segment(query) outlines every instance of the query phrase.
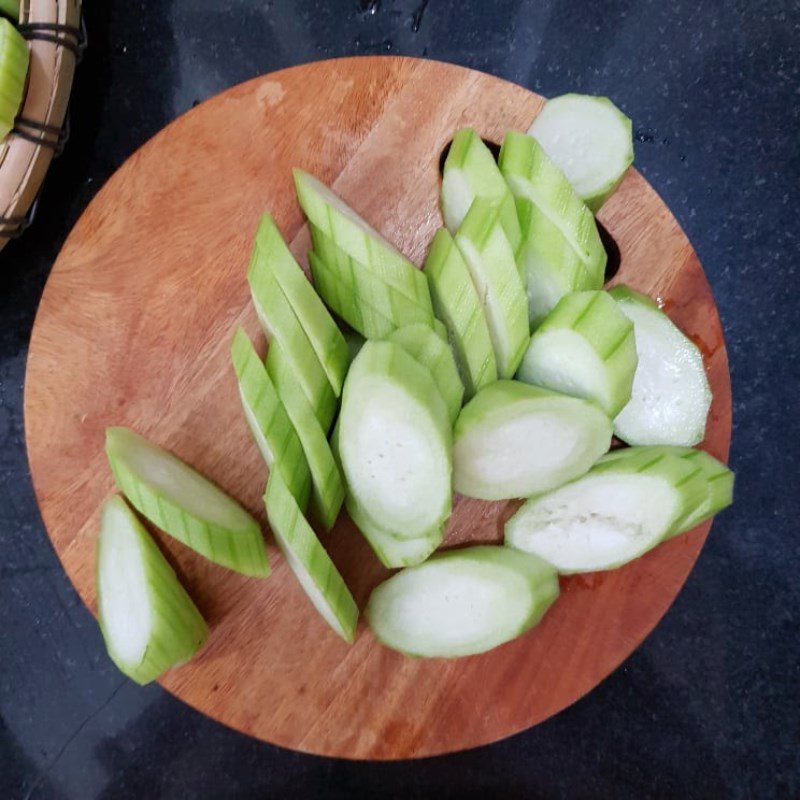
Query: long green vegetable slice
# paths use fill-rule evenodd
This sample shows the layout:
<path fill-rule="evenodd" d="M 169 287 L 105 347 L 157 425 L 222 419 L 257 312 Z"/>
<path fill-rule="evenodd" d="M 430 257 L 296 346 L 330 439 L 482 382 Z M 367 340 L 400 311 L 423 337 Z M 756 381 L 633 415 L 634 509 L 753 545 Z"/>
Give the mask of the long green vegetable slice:
<path fill-rule="evenodd" d="M 413 656 L 451 658 L 485 652 L 520 635 L 538 623 L 560 593 L 556 572 L 544 560 L 504 547 L 476 546 L 437 554 L 423 564 L 403 570 L 378 586 L 371 595 L 365 613 L 370 626 L 377 639 L 387 646 Z"/>
<path fill-rule="evenodd" d="M 601 291 L 571 293 L 561 299 L 534 334 L 516 376 L 522 381 L 594 401 L 611 417 L 615 416 L 630 399 L 637 359 L 633 325 L 608 294 Z"/>
<path fill-rule="evenodd" d="M 677 531 L 688 515 L 705 500 L 707 483 L 702 470 L 693 462 L 668 453 L 652 453 L 649 448 L 628 448 L 603 459 L 584 476 L 554 491 L 530 498 L 507 523 L 505 530 L 507 544 L 537 555 L 550 563 L 562 574 L 613 569 L 640 556 Z"/>
<path fill-rule="evenodd" d="M 319 229 L 311 224 L 310 228 L 316 254 L 310 261 L 315 281 L 324 288 L 332 284 L 340 296 L 329 298 L 322 295 L 334 311 L 367 338 L 383 338 L 397 327 L 418 322 L 433 326 L 434 318 L 429 292 L 423 301 L 412 300 L 365 266 L 356 262 Z M 324 271 L 329 273 L 318 280 L 318 274 Z"/>
<path fill-rule="evenodd" d="M 315 416 L 311 406 L 303 393 L 288 357 L 277 342 L 272 342 L 266 360 L 266 369 L 272 381 L 302 444 L 311 474 L 312 485 L 311 508 L 315 515 L 326 530 L 331 529 L 339 513 L 344 497 L 344 487 L 340 470 L 334 459 L 324 430 Z"/>
<path fill-rule="evenodd" d="M 447 343 L 429 327 L 420 324 L 401 327 L 388 338 L 402 347 L 423 366 L 428 369 L 447 407 L 451 422 L 455 422 L 461 407 L 464 391 L 452 351 Z"/>
<path fill-rule="evenodd" d="M 136 509 L 155 525 L 211 561 L 246 575 L 265 577 L 270 573 L 262 532 L 256 520 L 236 502 L 207 479 L 172 454 L 126 428 L 112 427 L 106 430 L 106 452 L 118 487 Z"/>
<path fill-rule="evenodd" d="M 358 615 L 358 608 L 342 577 L 306 520 L 291 493 L 277 474 L 272 473 L 268 482 L 265 501 L 269 523 L 281 552 L 312 603 L 323 618 L 345 641 L 351 643 L 354 639 Z"/>
<path fill-rule="evenodd" d="M 435 234 L 423 269 L 428 277 L 434 309 L 437 315 L 446 325 L 465 389 L 465 395 L 468 400 L 483 386 L 497 379 L 497 366 L 484 310 L 469 271 L 452 237 L 445 227 Z"/>
<path fill-rule="evenodd" d="M 548 155 L 565 174 L 580 196 L 593 212 L 597 212 L 606 200 L 616 189 L 633 160 L 632 122 L 608 98 L 576 94 L 567 94 L 548 101 L 527 132 L 536 138 Z"/>
<path fill-rule="evenodd" d="M 0 18 L 0 140 L 12 130 L 23 99 L 29 63 L 29 51 L 27 42 L 8 19 Z M 16 15 L 12 14 L 14 10 L 12 2 L 4 11 L 19 20 L 19 6 L 16 7 Z"/>
<path fill-rule="evenodd" d="M 465 128 L 458 131 L 452 140 L 443 169 L 441 196 L 442 211 L 446 228 L 454 235 L 462 223 L 476 197 L 480 197 L 499 207 L 500 222 L 515 252 L 520 243 L 521 233 L 514 200 L 491 152 L 478 134 L 472 128 Z"/>
<path fill-rule="evenodd" d="M 299 438 L 279 396 L 262 362 L 244 331 L 238 327 L 232 342 L 231 355 L 238 381 L 240 396 L 246 420 L 262 455 L 269 469 L 278 471 L 302 508 L 306 507 L 311 486 L 311 478 L 307 461 Z"/>
<path fill-rule="evenodd" d="M 293 371 L 318 420 L 325 430 L 329 428 L 336 409 L 336 396 L 308 336 L 269 265 L 269 255 L 263 252 L 256 240 L 248 274 L 252 299 L 261 324 L 270 340 L 278 343 L 292 365 Z"/>
<path fill-rule="evenodd" d="M 517 257 L 526 287 L 530 325 L 535 330 L 563 297 L 572 292 L 602 288 L 602 282 L 591 278 L 579 256 L 555 225 L 531 203 L 519 208 L 524 240 Z"/>
<path fill-rule="evenodd" d="M 295 184 L 300 205 L 311 223 L 334 242 L 338 247 L 354 260 L 416 303 L 424 307 L 431 305 L 426 278 L 411 262 L 327 187 L 310 174 L 299 169 L 294 169 Z"/>
<path fill-rule="evenodd" d="M 531 215 L 543 215 L 555 225 L 583 263 L 594 288 L 600 288 L 603 283 L 607 256 L 591 211 L 576 193 L 566 176 L 551 160 L 533 137 L 510 130 L 504 139 L 499 158 L 499 167 L 517 201 L 517 210 L 522 220 Z"/>
<path fill-rule="evenodd" d="M 510 378 L 516 372 L 529 341 L 528 305 L 524 287 L 517 267 L 514 251 L 500 221 L 500 208 L 479 197 L 474 200 L 454 239 L 466 263 L 484 310 L 495 355 L 499 378 Z"/>
<path fill-rule="evenodd" d="M 371 340 L 365 343 L 352 365 L 346 379 L 339 424 L 339 453 L 349 492 L 374 522 L 391 535 L 407 539 L 426 535 L 447 519 L 451 511 L 452 432 L 446 406 L 429 372 L 398 345 L 391 342 Z"/>
<path fill-rule="evenodd" d="M 206 624 L 193 602 L 179 582 L 174 571 L 150 536 L 122 498 L 115 496 L 105 502 L 101 515 L 101 526 L 97 550 L 96 574 L 99 623 L 109 655 L 120 670 L 134 681 L 143 685 L 155 679 L 167 670 L 190 659 L 205 641 L 208 632 Z"/>
<path fill-rule="evenodd" d="M 454 428 L 454 489 L 465 495 L 487 500 L 527 497 L 536 492 L 546 491 L 584 474 L 609 447 L 611 438 L 611 423 L 607 416 L 593 403 L 516 381 L 498 381 L 484 388 L 462 410 Z"/>
<path fill-rule="evenodd" d="M 347 345 L 342 334 L 286 245 L 272 216 L 266 212 L 262 217 L 256 236 L 257 247 L 263 255 L 264 263 L 273 273 L 282 291 L 296 315 L 337 397 L 341 394 L 344 378 L 349 362 Z"/>
<path fill-rule="evenodd" d="M 629 444 L 636 445 L 668 444 L 690 446 L 703 440 L 712 397 L 701 354 L 697 346 L 683 334 L 651 299 L 624 286 L 616 286 L 609 293 L 634 325 L 638 363 L 633 383 L 631 399 L 614 420 L 616 436 Z"/>

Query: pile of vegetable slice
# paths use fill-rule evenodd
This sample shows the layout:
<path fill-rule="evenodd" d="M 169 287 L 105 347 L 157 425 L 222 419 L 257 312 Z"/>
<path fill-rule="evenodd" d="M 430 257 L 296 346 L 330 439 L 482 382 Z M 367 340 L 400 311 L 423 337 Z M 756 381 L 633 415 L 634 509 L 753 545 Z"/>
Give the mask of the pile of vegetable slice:
<path fill-rule="evenodd" d="M 378 641 L 416 657 L 452 657 L 481 653 L 534 627 L 559 594 L 558 574 L 614 569 L 709 518 L 732 501 L 733 475 L 722 463 L 693 446 L 703 439 L 711 396 L 700 352 L 652 300 L 622 285 L 603 292 L 606 257 L 593 214 L 615 189 L 632 160 L 631 122 L 606 99 L 569 95 L 547 102 L 528 135 L 509 130 L 496 158 L 472 129 L 457 131 L 443 166 L 441 205 L 445 224 L 434 236 L 422 271 L 313 175 L 295 169 L 296 194 L 311 227 L 310 284 L 268 213 L 258 226 L 247 276 L 255 310 L 269 343 L 263 361 L 243 329 L 232 333 L 231 357 L 245 418 L 270 473 L 264 497 L 269 524 L 284 558 L 321 617 L 346 642 L 354 641 L 359 608 L 311 524 L 330 532 L 343 504 L 382 564 L 402 570 L 373 590 L 364 614 Z M 98 590 L 101 626 L 112 658 L 132 679 L 144 682 L 194 654 L 207 633 L 199 613 L 137 518 L 119 497 L 105 506 L 98 555 Z M 106 451 L 119 488 L 143 517 L 213 562 L 262 579 L 270 572 L 260 525 L 241 506 L 175 456 L 126 429 L 110 428 Z M 456 492 L 484 500 L 525 499 L 506 525 L 504 546 L 476 546 L 439 553 Z M 609 452 L 614 434 L 629 446 Z"/>

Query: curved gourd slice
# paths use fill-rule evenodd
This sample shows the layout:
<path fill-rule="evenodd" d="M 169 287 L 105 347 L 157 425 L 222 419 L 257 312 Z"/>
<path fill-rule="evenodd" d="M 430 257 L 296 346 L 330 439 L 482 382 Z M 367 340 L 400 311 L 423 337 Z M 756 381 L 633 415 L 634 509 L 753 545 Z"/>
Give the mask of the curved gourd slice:
<path fill-rule="evenodd" d="M 611 437 L 611 423 L 607 416 L 593 403 L 516 381 L 498 381 L 481 390 L 462 410 L 454 428 L 454 489 L 467 496 L 489 500 L 527 497 L 563 484 L 585 473 L 609 448 Z"/>
<path fill-rule="evenodd" d="M 525 229 L 527 217 L 543 215 L 555 225 L 582 262 L 592 283 L 592 288 L 600 288 L 603 284 L 607 255 L 599 234 L 593 213 L 576 193 L 566 176 L 551 160 L 533 137 L 514 131 L 509 131 L 504 139 L 499 158 L 499 166 L 516 200 L 518 213 Z"/>
<path fill-rule="evenodd" d="M 446 406 L 428 371 L 399 346 L 391 342 L 371 340 L 365 344 L 351 366 L 346 380 L 339 423 L 338 448 L 348 491 L 374 522 L 389 534 L 406 539 L 426 535 L 448 518 L 451 509 L 452 433 Z"/>
<path fill-rule="evenodd" d="M 423 307 L 431 305 L 427 283 L 424 275 L 390 243 L 326 186 L 313 176 L 301 169 L 294 169 L 293 173 L 299 202 L 310 222 L 333 241 L 343 252 L 410 299 Z"/>
<path fill-rule="evenodd" d="M 334 459 L 324 430 L 317 419 L 297 380 L 291 363 L 278 343 L 274 341 L 269 349 L 266 361 L 266 369 L 286 410 L 288 416 L 302 444 L 311 475 L 311 509 L 325 530 L 331 529 L 339 513 L 344 497 L 344 487 L 340 470 Z"/>
<path fill-rule="evenodd" d="M 206 640 L 208 630 L 205 622 L 156 544 L 122 498 L 115 496 L 106 501 L 101 512 L 101 525 L 97 551 L 96 581 L 97 585 L 98 620 L 109 655 L 120 670 L 131 679 L 142 685 L 154 680 L 167 670 L 190 659 Z"/>
<path fill-rule="evenodd" d="M 238 381 L 240 397 L 245 416 L 253 436 L 269 469 L 278 471 L 302 508 L 307 505 L 311 484 L 311 476 L 302 445 L 263 363 L 243 330 L 238 328 L 232 341 L 231 354 Z"/>
<path fill-rule="evenodd" d="M 618 449 L 604 456 L 604 462 L 625 456 L 629 449 L 634 449 L 640 453 L 650 452 L 655 456 L 663 454 L 669 454 L 683 459 L 694 464 L 700 471 L 706 482 L 706 491 L 699 504 L 688 510 L 685 515 L 674 527 L 673 536 L 692 529 L 732 504 L 733 500 L 734 474 L 729 468 L 705 451 L 686 447 L 658 445 Z"/>
<path fill-rule="evenodd" d="M 416 360 L 429 371 L 447 407 L 451 422 L 455 422 L 461 408 L 464 390 L 452 351 L 447 343 L 429 327 L 420 324 L 401 327 L 391 334 L 389 340 L 401 346 Z"/>
<path fill-rule="evenodd" d="M 634 378 L 631 399 L 614 420 L 615 434 L 630 445 L 646 445 L 667 444 L 689 446 L 696 444 L 703 439 L 712 396 L 700 351 L 649 298 L 624 286 L 616 286 L 609 293 L 634 325 L 638 364 Z"/>
<path fill-rule="evenodd" d="M 505 525 L 506 544 L 539 556 L 564 574 L 613 569 L 640 556 L 674 533 L 688 514 L 702 502 L 706 494 L 706 480 L 696 464 L 668 453 L 652 453 L 649 448 L 628 448 L 603 459 L 584 476 L 554 491 L 530 498 Z"/>
<path fill-rule="evenodd" d="M 152 523 L 211 561 L 246 575 L 264 577 L 270 573 L 262 532 L 256 520 L 235 501 L 207 479 L 172 454 L 126 428 L 111 427 L 106 430 L 106 452 L 118 487 L 134 507 Z"/>
<path fill-rule="evenodd" d="M 561 299 L 534 334 L 517 374 L 519 380 L 596 402 L 611 417 L 615 416 L 630 399 L 637 359 L 633 325 L 611 297 L 603 291 L 571 293 Z"/>
<path fill-rule="evenodd" d="M 358 616 L 358 608 L 342 577 L 306 520 L 291 493 L 277 474 L 273 473 L 270 477 L 264 499 L 270 526 L 281 552 L 312 603 L 323 618 L 346 642 L 353 643 Z"/>
<path fill-rule="evenodd" d="M 309 257 L 313 276 L 323 298 L 336 313 L 367 338 L 383 338 L 397 327 L 418 322 L 431 326 L 435 324 L 429 297 L 425 304 L 410 299 L 384 280 L 353 260 L 328 237 L 312 225 L 311 232 L 315 250 Z M 333 289 L 333 297 L 328 296 Z"/>
<path fill-rule="evenodd" d="M 256 234 L 256 245 L 263 259 L 263 266 L 273 272 L 283 294 L 289 302 L 313 349 L 336 396 L 340 395 L 349 362 L 348 348 L 343 335 L 286 245 L 271 214 L 264 213 Z"/>
<path fill-rule="evenodd" d="M 474 200 L 454 239 L 468 268 L 484 310 L 497 364 L 498 377 L 509 378 L 513 376 L 523 356 L 529 340 L 528 302 L 511 245 L 500 222 L 500 208 L 479 197 Z"/>
<path fill-rule="evenodd" d="M 452 141 L 443 167 L 441 195 L 441 207 L 446 228 L 453 234 L 458 230 L 476 197 L 480 197 L 500 207 L 500 220 L 514 252 L 521 242 L 521 232 L 513 197 L 500 171 L 492 153 L 477 133 L 471 127 L 458 130 Z"/>
<path fill-rule="evenodd" d="M 384 645 L 412 656 L 453 658 L 485 652 L 522 634 L 538 623 L 560 593 L 556 572 L 542 560 L 505 547 L 477 546 L 437 554 L 423 564 L 403 570 L 378 586 L 369 599 L 365 615 L 374 634 Z"/>
<path fill-rule="evenodd" d="M 553 162 L 563 171 L 579 195 L 595 214 L 605 201 L 616 189 L 633 160 L 632 122 L 608 98 L 576 94 L 567 94 L 548 101 L 527 132 L 537 139 Z"/>
<path fill-rule="evenodd" d="M 435 235 L 425 262 L 424 270 L 428 277 L 434 309 L 438 317 L 445 322 L 464 386 L 466 399 L 470 398 L 483 386 L 497 379 L 497 366 L 484 310 L 469 271 L 452 237 L 446 228 L 440 228 Z"/>
<path fill-rule="evenodd" d="M 315 415 L 324 429 L 328 429 L 335 413 L 336 405 L 336 396 L 308 336 L 268 263 L 268 258 L 262 251 L 256 239 L 248 273 L 252 299 L 261 325 L 270 340 L 278 343 L 289 361 L 306 397 L 314 410 Z"/>

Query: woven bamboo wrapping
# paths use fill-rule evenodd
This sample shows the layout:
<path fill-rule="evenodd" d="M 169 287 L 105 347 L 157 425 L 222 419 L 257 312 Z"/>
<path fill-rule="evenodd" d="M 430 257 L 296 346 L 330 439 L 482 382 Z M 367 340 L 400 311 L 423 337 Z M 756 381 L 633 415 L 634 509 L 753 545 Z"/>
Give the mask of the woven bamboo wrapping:
<path fill-rule="evenodd" d="M 77 58 L 76 50 L 65 45 L 64 40 L 75 46 L 77 37 L 67 32 L 42 31 L 29 35 L 30 61 L 27 88 L 18 117 L 47 127 L 42 131 L 18 123 L 0 147 L 0 250 L 20 227 L 36 198 L 55 152 L 53 145 L 58 141 L 58 131 L 62 130 L 65 121 Z M 80 25 L 81 0 L 23 0 L 20 12 L 20 25 L 45 23 L 63 25 L 77 30 Z M 41 144 L 44 139 L 50 144 Z"/>

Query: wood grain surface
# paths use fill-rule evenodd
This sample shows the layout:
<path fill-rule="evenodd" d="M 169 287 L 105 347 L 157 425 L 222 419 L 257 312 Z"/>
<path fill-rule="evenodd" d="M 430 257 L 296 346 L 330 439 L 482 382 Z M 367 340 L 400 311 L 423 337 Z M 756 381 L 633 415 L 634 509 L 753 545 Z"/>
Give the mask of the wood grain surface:
<path fill-rule="evenodd" d="M 98 194 L 71 233 L 52 271 L 39 310 L 31 342 L 25 393 L 25 421 L 30 464 L 40 508 L 53 545 L 83 601 L 94 610 L 94 553 L 100 503 L 114 488 L 102 447 L 106 425 L 128 425 L 175 452 L 244 503 L 267 527 L 261 499 L 267 472 L 243 418 L 229 356 L 230 339 L 238 322 L 263 344 L 244 275 L 259 214 L 268 207 L 304 266 L 309 237 L 292 187 L 291 167 L 301 165 L 325 181 L 419 265 L 438 225 L 439 155 L 459 126 L 472 125 L 486 138 L 499 143 L 506 128 L 527 129 L 544 101 L 523 88 L 457 66 L 405 58 L 372 57 L 328 61 L 277 72 L 230 89 L 176 120 L 131 157 Z M 273 574 L 266 580 L 247 579 L 204 560 L 162 533 L 157 537 L 212 629 L 208 644 L 192 662 L 167 674 L 161 684 L 183 701 L 230 727 L 279 745 L 318 754 L 361 759 L 398 759 L 450 752 L 498 740 L 537 723 L 580 698 L 619 665 L 649 633 L 673 601 L 696 559 L 709 529 L 708 523 L 617 571 L 562 579 L 562 596 L 536 629 L 491 653 L 457 660 L 411 660 L 378 645 L 362 621 L 353 647 L 343 643 L 314 611 L 269 537 Z M 731 426 L 731 395 L 726 353 L 715 303 L 697 257 L 673 216 L 643 178 L 633 169 L 598 216 L 620 247 L 621 265 L 616 278 L 663 301 L 669 314 L 702 348 L 714 395 L 705 448 L 726 460 Z M 344 513 L 324 542 L 361 606 L 386 573 Z M 496 542 L 517 502 L 489 503 L 458 498 L 445 543 Z"/>

